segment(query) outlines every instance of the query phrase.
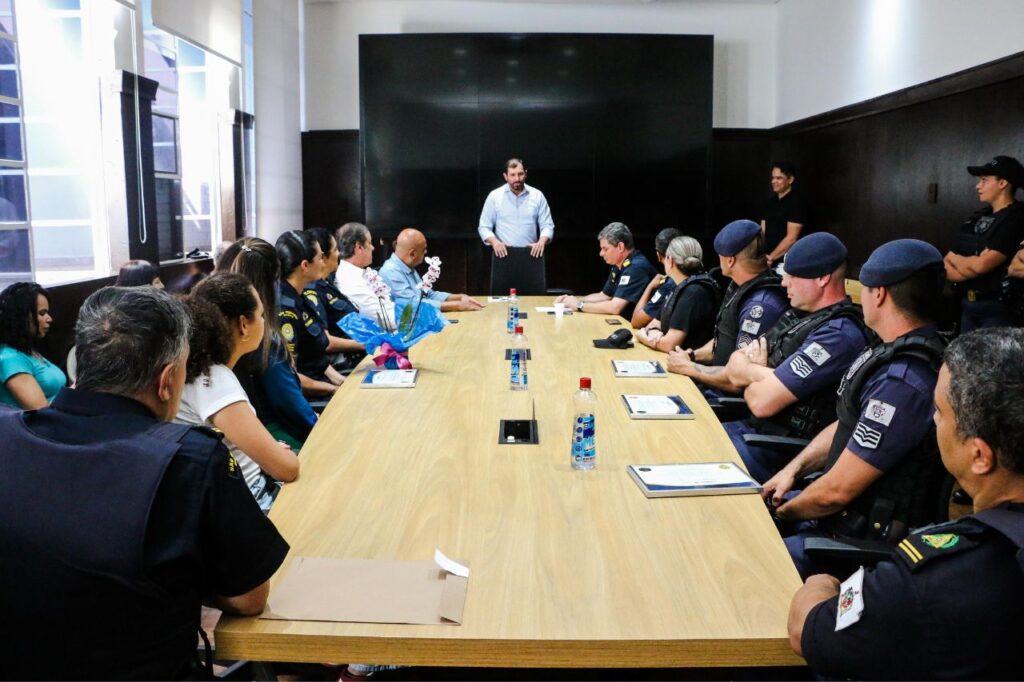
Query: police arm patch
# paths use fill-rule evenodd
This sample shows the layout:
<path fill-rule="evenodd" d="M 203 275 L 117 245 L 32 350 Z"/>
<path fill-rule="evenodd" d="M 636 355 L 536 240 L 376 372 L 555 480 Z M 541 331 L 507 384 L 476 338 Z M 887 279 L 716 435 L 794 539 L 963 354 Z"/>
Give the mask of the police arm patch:
<path fill-rule="evenodd" d="M 815 342 L 808 345 L 803 351 L 816 365 L 821 366 L 831 358 L 831 354 L 823 347 L 819 344 Z"/>
<path fill-rule="evenodd" d="M 619 280 L 619 284 L 624 285 L 628 284 L 630 280 L 630 276 L 628 275 L 622 275 Z"/>
<path fill-rule="evenodd" d="M 798 355 L 790 363 L 790 369 L 798 376 L 802 378 L 806 378 L 815 370 L 808 362 Z"/>
<path fill-rule="evenodd" d="M 876 449 L 881 441 L 883 435 L 881 432 L 868 427 L 861 422 L 858 422 L 852 436 L 854 441 L 866 449 Z"/>
<path fill-rule="evenodd" d="M 840 631 L 854 624 L 860 620 L 864 610 L 863 583 L 865 569 L 861 567 L 840 585 L 835 631 Z"/>
<path fill-rule="evenodd" d="M 741 327 L 742 331 L 751 334 L 757 334 L 760 328 L 761 323 L 753 320 L 744 320 L 744 321 Z"/>
<path fill-rule="evenodd" d="M 751 319 L 759 319 L 763 316 L 764 312 L 763 306 L 759 305 L 755 305 L 749 310 L 749 315 Z"/>
<path fill-rule="evenodd" d="M 864 413 L 864 417 L 877 423 L 889 426 L 895 414 L 896 410 L 895 406 L 876 399 L 871 399 Z"/>

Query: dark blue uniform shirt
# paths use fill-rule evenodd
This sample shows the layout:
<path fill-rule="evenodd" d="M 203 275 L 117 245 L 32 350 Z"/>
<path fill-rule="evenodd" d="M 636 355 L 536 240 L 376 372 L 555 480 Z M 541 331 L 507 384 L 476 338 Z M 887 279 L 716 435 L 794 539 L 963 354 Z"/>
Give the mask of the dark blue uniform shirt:
<path fill-rule="evenodd" d="M 864 349 L 867 341 L 861 329 L 851 319 L 839 318 L 830 321 L 811 332 L 797 351 L 782 361 L 774 371 L 776 377 L 800 400 L 804 400 L 831 386 L 837 387 L 846 371 Z"/>
<path fill-rule="evenodd" d="M 890 363 L 878 369 L 864 384 L 859 398 L 861 415 L 846 447 L 863 460 L 883 472 L 888 471 L 917 446 L 930 433 L 934 408 L 933 394 L 938 375 L 927 362 L 915 357 L 898 356 Z M 930 325 L 910 332 L 916 335 L 937 337 L 936 327 Z"/>
<path fill-rule="evenodd" d="M 672 278 L 663 275 L 661 278 L 661 283 L 648 300 L 643 309 L 644 313 L 654 319 L 658 319 L 666 299 L 676 287 L 676 283 Z"/>
<path fill-rule="evenodd" d="M 329 342 L 327 335 L 320 323 L 316 310 L 306 297 L 301 295 L 284 279 L 278 281 L 278 318 L 280 330 L 288 351 L 294 356 L 297 372 L 316 380 L 322 380 L 329 361 L 326 352 Z"/>
<path fill-rule="evenodd" d="M 897 547 L 897 557 L 865 572 L 861 595 L 841 588 L 839 596 L 822 602 L 808 613 L 801 639 L 803 655 L 816 674 L 837 679 L 1018 679 L 1022 669 L 1021 641 L 1024 637 L 1024 575 L 1017 559 L 1017 547 L 1002 534 L 966 517 L 955 521 L 915 530 Z M 838 611 L 856 606 L 859 598 L 864 606 L 860 620 L 836 632 Z M 1015 504 L 1009 509 L 1024 512 L 1024 505 Z"/>
<path fill-rule="evenodd" d="M 762 336 L 773 327 L 784 312 L 790 308 L 788 299 L 784 292 L 770 289 L 761 289 L 755 291 L 746 298 L 741 305 L 737 332 L 736 347 L 741 348 Z"/>
<path fill-rule="evenodd" d="M 631 317 L 633 306 L 641 297 L 652 279 L 658 275 L 657 270 L 639 250 L 633 250 L 620 266 L 613 266 L 610 271 L 608 279 L 602 290 L 603 293 L 611 298 L 619 298 L 628 301 L 629 305 L 622 311 L 621 315 L 627 318 Z"/>

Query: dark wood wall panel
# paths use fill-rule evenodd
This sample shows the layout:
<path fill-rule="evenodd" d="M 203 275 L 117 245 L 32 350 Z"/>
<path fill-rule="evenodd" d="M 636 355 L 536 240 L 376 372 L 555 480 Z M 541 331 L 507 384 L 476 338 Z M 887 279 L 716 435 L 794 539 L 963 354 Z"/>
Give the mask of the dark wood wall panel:
<path fill-rule="evenodd" d="M 346 222 L 363 222 L 362 184 L 359 151 L 359 130 L 339 130 L 335 131 L 311 131 L 302 133 L 302 158 L 304 223 L 306 227 L 320 227 L 335 228 Z"/>
<path fill-rule="evenodd" d="M 913 237 L 931 242 L 944 251 L 952 246 L 957 225 L 980 206 L 974 189 L 975 179 L 966 172 L 966 166 L 980 164 L 996 154 L 1007 154 L 1024 160 L 1024 76 L 982 87 L 826 125 L 815 124 L 778 131 L 772 142 L 772 156 L 792 159 L 800 168 L 800 181 L 808 195 L 812 228 L 836 233 L 850 248 L 852 262 L 856 269 L 877 245 L 894 238 Z M 937 201 L 929 204 L 928 187 L 931 182 L 938 185 Z"/>

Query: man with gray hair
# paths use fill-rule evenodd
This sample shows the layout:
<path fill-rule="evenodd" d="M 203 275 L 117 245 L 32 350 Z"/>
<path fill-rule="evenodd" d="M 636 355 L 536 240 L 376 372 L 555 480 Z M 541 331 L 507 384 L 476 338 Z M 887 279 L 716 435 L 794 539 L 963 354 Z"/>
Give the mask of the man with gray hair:
<path fill-rule="evenodd" d="M 369 229 L 364 224 L 353 222 L 342 224 L 335 234 L 340 261 L 336 276 L 337 287 L 357 308 L 360 314 L 383 324 L 391 324 L 395 322 L 393 301 L 389 295 L 382 299 L 374 292 L 366 278 L 366 269 L 372 264 L 374 247 Z M 387 320 L 381 319 L 383 313 L 387 315 Z"/>
<path fill-rule="evenodd" d="M 861 568 L 843 583 L 829 575 L 812 575 L 794 597 L 789 612 L 789 642 L 819 676 L 840 679 L 1010 679 L 1020 676 L 1020 643 L 1024 628 L 1019 614 L 1024 604 L 1024 575 L 1021 561 L 1024 533 L 1024 403 L 1018 398 L 1024 388 L 1024 329 L 989 328 L 962 335 L 948 346 L 934 392 L 936 435 L 943 463 L 973 500 L 974 514 L 912 531 L 894 550 L 894 556 L 869 570 Z"/>
<path fill-rule="evenodd" d="M 560 296 L 554 301 L 578 312 L 593 313 L 607 315 L 620 315 L 630 319 L 634 307 L 646 290 L 648 285 L 658 274 L 657 269 L 639 250 L 635 249 L 633 237 L 628 227 L 620 222 L 612 222 L 603 228 L 598 235 L 600 255 L 611 268 L 608 278 L 602 290 L 579 298 L 571 295 Z"/>
<path fill-rule="evenodd" d="M 5 443 L 0 459 L 0 559 L 5 579 L 4 616 L 19 625 L 0 644 L 5 677 L 57 679 L 180 679 L 203 674 L 195 650 L 203 602 L 229 612 L 255 616 L 265 607 L 271 576 L 284 560 L 289 546 L 260 511 L 219 435 L 205 429 L 168 423 L 177 412 L 185 380 L 190 322 L 182 302 L 152 287 L 107 287 L 91 295 L 81 308 L 76 329 L 78 383 L 75 389 L 62 389 L 50 407 L 33 412 L 0 414 L 0 439 Z"/>

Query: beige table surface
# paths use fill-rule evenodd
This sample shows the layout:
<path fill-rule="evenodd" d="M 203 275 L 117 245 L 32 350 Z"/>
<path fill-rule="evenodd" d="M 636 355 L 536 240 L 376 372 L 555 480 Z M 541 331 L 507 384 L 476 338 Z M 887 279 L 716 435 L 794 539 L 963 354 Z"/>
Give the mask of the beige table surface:
<path fill-rule="evenodd" d="M 425 626 L 281 621 L 224 617 L 216 630 L 218 657 L 262 660 L 359 662 L 449 666 L 634 667 L 801 665 L 787 644 L 785 617 L 800 580 L 758 495 L 646 499 L 626 472 L 627 464 L 739 460 L 725 433 L 691 381 L 675 374 L 666 379 L 616 379 L 610 360 L 665 357 L 641 346 L 627 351 L 595 349 L 590 342 L 615 330 L 600 315 L 575 314 L 559 320 L 534 310 L 551 299 L 527 298 L 520 303 L 531 352 L 528 393 L 508 389 L 504 303 L 489 304 L 485 311 L 448 315 L 460 321 L 414 347 L 409 356 L 420 372 L 416 389 L 370 390 L 357 388 L 370 362 L 364 361 L 333 399 L 303 449 L 301 479 L 285 486 L 269 515 L 293 548 L 275 581 L 297 555 L 369 559 L 429 560 L 437 547 L 472 566 L 462 626 Z M 581 376 L 591 376 L 598 401 L 596 416 L 597 469 L 586 473 L 569 468 L 573 394 Z M 620 394 L 670 392 L 681 394 L 696 413 L 696 420 L 636 421 L 628 419 Z M 528 418 L 533 403 L 539 424 L 540 445 L 498 445 L 499 418 Z"/>

